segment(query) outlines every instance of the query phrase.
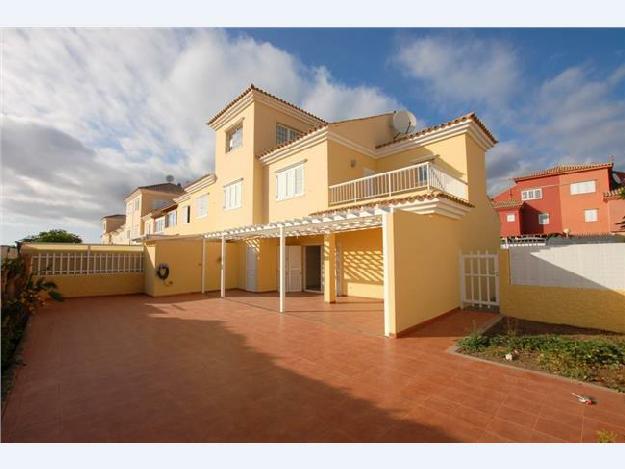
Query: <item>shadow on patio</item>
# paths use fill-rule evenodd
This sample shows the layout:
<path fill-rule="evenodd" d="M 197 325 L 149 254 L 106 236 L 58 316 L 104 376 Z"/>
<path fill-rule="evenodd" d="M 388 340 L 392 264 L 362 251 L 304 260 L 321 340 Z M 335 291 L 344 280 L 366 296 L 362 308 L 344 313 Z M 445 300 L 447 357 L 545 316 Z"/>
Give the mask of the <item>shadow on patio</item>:
<path fill-rule="evenodd" d="M 282 441 L 454 441 L 453 437 L 427 423 L 427 415 L 420 415 L 420 422 L 407 407 L 395 408 L 389 403 L 408 380 L 408 376 L 396 375 L 397 383 L 389 383 L 390 376 L 354 381 L 353 376 L 367 372 L 366 341 L 377 339 L 362 337 L 365 343 L 356 344 L 363 357 L 348 361 L 344 345 L 328 328 L 312 327 L 310 322 L 292 321 L 231 301 L 194 296 L 155 300 L 144 296 L 124 297 L 76 299 L 47 307 L 34 317 L 29 329 L 24 354 L 25 367 L 21 369 L 2 420 L 2 441 L 71 442 L 257 441 L 261 442 Z M 384 380 L 383 392 L 378 385 Z M 363 399 L 359 395 L 376 396 Z"/>

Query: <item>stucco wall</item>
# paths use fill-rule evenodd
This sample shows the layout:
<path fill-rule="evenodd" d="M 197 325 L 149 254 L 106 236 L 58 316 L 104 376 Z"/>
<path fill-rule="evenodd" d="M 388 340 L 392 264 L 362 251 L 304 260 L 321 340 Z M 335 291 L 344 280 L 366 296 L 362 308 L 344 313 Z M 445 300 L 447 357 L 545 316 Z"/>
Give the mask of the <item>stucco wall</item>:
<path fill-rule="evenodd" d="M 504 250 L 500 252 L 500 286 L 501 300 L 500 309 L 502 314 L 520 319 L 601 329 L 621 332 L 625 332 L 625 291 L 621 290 L 574 288 L 548 287 L 517 285 L 512 285 L 510 281 L 510 260 L 509 251 Z"/>
<path fill-rule="evenodd" d="M 339 233 L 336 238 L 336 243 L 339 257 L 338 262 L 342 268 L 342 277 L 339 281 L 341 286 L 341 295 L 383 299 L 383 276 L 382 229 L 373 229 Z"/>
<path fill-rule="evenodd" d="M 201 240 L 162 240 L 149 242 L 146 247 L 147 253 L 145 267 L 145 293 L 151 296 L 160 296 L 201 292 L 201 272 L 202 244 Z M 207 241 L 205 255 L 205 291 L 220 290 L 220 269 L 221 247 L 220 242 L 211 242 Z M 237 288 L 239 284 L 239 246 L 235 243 L 227 243 L 226 266 L 226 288 Z M 156 267 L 162 263 L 167 263 L 170 269 L 170 274 L 166 280 L 162 280 L 156 276 Z"/>
<path fill-rule="evenodd" d="M 142 272 L 135 273 L 113 273 L 81 275 L 57 275 L 46 277 L 49 280 L 54 281 L 57 285 L 59 291 L 65 298 L 82 297 L 105 296 L 144 293 L 144 277 Z"/>

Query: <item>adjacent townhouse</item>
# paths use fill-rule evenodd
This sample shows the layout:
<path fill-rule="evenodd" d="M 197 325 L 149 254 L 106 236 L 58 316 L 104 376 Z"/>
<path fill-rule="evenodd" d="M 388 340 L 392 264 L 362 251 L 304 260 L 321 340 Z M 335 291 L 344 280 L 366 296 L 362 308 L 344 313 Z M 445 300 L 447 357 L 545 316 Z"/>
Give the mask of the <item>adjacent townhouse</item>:
<path fill-rule="evenodd" d="M 502 237 L 512 237 L 525 235 L 562 234 L 596 234 L 621 233 L 625 231 L 621 225 L 625 215 L 625 200 L 619 196 L 625 185 L 625 173 L 613 170 L 613 162 L 574 165 L 561 165 L 514 178 L 514 185 L 493 198 L 493 205 L 499 215 Z"/>
<path fill-rule="evenodd" d="M 398 114 L 394 112 L 331 123 L 252 85 L 208 121 L 215 134 L 215 171 L 205 175 L 170 194 L 169 204 L 145 210 L 142 200 L 135 209 L 133 198 L 141 196 L 150 186 L 125 198 L 129 206 L 125 226 L 134 240 L 141 236 L 145 246 L 145 293 L 155 296 L 216 290 L 226 297 L 230 288 L 254 292 L 277 292 L 281 312 L 288 307 L 287 293 L 306 291 L 323 295 L 326 302 L 335 302 L 337 295 L 384 299 L 384 331 L 387 336 L 400 335 L 414 326 L 460 306 L 461 286 L 458 257 L 461 251 L 496 251 L 499 243 L 499 220 L 486 191 L 485 154 L 497 141 L 474 113 L 425 129 L 398 128 Z M 496 285 L 487 289 L 495 296 Z"/>
<path fill-rule="evenodd" d="M 141 241 L 145 235 L 146 227 L 151 228 L 151 223 L 146 226 L 144 216 L 155 213 L 160 209 L 171 204 L 174 198 L 184 192 L 180 185 L 168 182 L 139 187 L 134 190 L 124 199 L 126 210 L 125 215 L 114 215 L 103 218 L 103 231 L 101 238 L 102 244 L 133 244 Z"/>

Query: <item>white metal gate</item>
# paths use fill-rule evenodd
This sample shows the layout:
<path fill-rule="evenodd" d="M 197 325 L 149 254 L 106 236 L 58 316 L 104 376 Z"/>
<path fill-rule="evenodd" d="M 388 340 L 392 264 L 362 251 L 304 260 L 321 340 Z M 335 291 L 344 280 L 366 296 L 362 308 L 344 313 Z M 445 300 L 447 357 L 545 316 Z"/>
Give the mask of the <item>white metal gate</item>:
<path fill-rule="evenodd" d="M 469 306 L 494 308 L 499 306 L 500 295 L 499 290 L 499 261 L 498 254 L 478 251 L 474 252 L 472 251 L 465 254 L 461 252 L 459 256 L 459 265 L 461 296 L 461 307 Z"/>

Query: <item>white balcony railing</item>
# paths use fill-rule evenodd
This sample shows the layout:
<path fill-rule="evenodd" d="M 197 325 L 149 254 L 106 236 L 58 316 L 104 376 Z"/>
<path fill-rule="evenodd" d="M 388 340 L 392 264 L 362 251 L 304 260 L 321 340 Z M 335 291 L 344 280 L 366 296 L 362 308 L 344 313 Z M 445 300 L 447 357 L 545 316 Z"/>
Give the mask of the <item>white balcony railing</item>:
<path fill-rule="evenodd" d="M 468 199 L 468 188 L 467 183 L 443 171 L 438 167 L 429 162 L 426 162 L 392 171 L 373 175 L 334 185 L 329 187 L 329 204 L 334 205 L 387 196 L 422 189 L 436 189 L 462 199 Z"/>

